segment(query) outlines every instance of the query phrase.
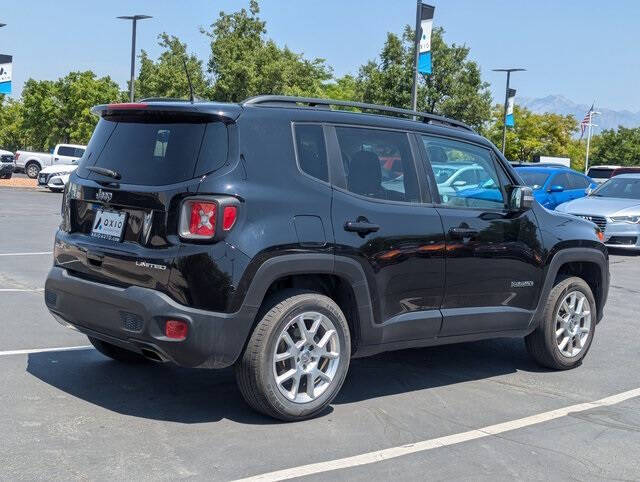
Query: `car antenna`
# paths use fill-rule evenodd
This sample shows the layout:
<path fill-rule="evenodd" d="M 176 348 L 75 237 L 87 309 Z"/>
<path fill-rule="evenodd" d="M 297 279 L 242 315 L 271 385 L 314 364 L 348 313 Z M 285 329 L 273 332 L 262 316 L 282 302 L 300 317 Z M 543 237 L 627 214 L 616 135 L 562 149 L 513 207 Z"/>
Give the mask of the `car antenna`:
<path fill-rule="evenodd" d="M 192 82 L 190 76 L 185 59 L 183 56 L 182 60 L 186 76 L 188 81 L 190 93 L 190 101 L 193 105 L 194 103 L 194 94 Z"/>

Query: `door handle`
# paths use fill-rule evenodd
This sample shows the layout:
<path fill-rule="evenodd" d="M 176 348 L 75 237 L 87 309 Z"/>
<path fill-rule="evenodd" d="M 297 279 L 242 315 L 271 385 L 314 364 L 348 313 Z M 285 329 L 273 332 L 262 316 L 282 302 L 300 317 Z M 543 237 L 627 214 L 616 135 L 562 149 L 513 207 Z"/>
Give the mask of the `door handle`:
<path fill-rule="evenodd" d="M 380 226 L 375 224 L 370 223 L 367 221 L 357 220 L 359 221 L 349 221 L 345 223 L 344 227 L 345 231 L 351 232 L 355 232 L 363 236 L 370 233 L 377 232 L 380 228 Z"/>
<path fill-rule="evenodd" d="M 475 237 L 478 233 L 478 231 L 474 229 L 465 227 L 456 227 L 450 229 L 449 232 L 452 238 L 459 238 L 457 239 L 470 238 Z"/>

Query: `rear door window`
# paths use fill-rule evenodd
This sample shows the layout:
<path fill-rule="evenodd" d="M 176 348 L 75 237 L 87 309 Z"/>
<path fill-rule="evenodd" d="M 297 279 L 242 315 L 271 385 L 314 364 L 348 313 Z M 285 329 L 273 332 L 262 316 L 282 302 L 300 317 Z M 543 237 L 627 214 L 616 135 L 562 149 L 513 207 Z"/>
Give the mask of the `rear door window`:
<path fill-rule="evenodd" d="M 103 179 L 101 175 L 85 170 L 89 166 L 104 167 L 118 172 L 122 177 L 122 183 L 145 185 L 166 185 L 188 180 L 221 167 L 226 161 L 228 148 L 227 129 L 222 122 L 165 122 L 154 118 L 152 122 L 139 120 L 134 121 L 122 120 L 114 121 L 102 118 L 95 130 L 79 169 L 79 176 L 94 179 Z"/>
<path fill-rule="evenodd" d="M 347 188 L 350 192 L 371 198 L 395 201 L 414 202 L 420 202 L 420 197 L 416 171 L 407 135 L 403 132 L 390 131 L 355 127 L 336 127 L 336 131 L 347 181 Z"/>
<path fill-rule="evenodd" d="M 74 157 L 76 152 L 75 148 L 68 146 L 59 146 L 57 153 L 59 156 L 63 156 Z"/>

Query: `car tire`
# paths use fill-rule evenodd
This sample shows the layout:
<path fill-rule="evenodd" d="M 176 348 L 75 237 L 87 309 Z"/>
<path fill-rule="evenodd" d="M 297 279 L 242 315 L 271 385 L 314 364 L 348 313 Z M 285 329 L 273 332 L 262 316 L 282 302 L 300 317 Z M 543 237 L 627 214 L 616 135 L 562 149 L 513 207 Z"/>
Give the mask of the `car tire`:
<path fill-rule="evenodd" d="M 149 361 L 145 357 L 139 354 L 122 348 L 107 342 L 89 336 L 88 338 L 90 342 L 95 348 L 99 352 L 107 357 L 122 363 L 144 363 Z"/>
<path fill-rule="evenodd" d="M 583 279 L 576 277 L 567 277 L 558 281 L 551 291 L 544 309 L 543 319 L 537 329 L 525 338 L 525 344 L 528 352 L 537 363 L 544 367 L 559 370 L 566 370 L 579 366 L 589 350 L 594 337 L 597 313 L 595 299 L 589 286 Z M 575 293 L 575 303 L 572 307 L 571 299 Z M 582 303 L 580 308 L 580 299 Z"/>
<path fill-rule="evenodd" d="M 36 179 L 41 169 L 37 162 L 30 162 L 26 164 L 25 168 L 25 172 L 29 178 L 34 179 Z"/>
<path fill-rule="evenodd" d="M 342 311 L 331 298 L 314 292 L 291 290 L 284 290 L 281 294 L 267 302 L 258 316 L 258 322 L 241 357 L 235 366 L 236 379 L 243 397 L 254 410 L 283 421 L 297 421 L 310 418 L 320 413 L 330 404 L 341 388 L 347 373 L 351 354 L 351 342 L 348 324 Z M 293 370 L 296 374 L 282 381 Z M 305 325 L 304 334 L 300 323 Z"/>

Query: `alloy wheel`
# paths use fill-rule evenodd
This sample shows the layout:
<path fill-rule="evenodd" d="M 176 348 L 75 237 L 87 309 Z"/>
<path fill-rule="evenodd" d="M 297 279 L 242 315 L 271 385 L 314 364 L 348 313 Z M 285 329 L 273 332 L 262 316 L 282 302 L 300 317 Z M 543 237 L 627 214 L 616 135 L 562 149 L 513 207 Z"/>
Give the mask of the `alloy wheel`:
<path fill-rule="evenodd" d="M 307 403 L 316 399 L 324 393 L 334 380 L 340 361 L 340 341 L 334 323 L 322 313 L 310 311 L 296 316 L 288 322 L 280 333 L 273 354 L 273 373 L 279 392 L 290 401 L 296 403 Z"/>
<path fill-rule="evenodd" d="M 564 298 L 560 304 L 556 313 L 555 319 L 556 323 L 556 329 L 555 333 L 557 346 L 563 356 L 570 358 L 579 355 L 585 346 L 590 335 L 591 323 L 591 317 L 590 304 L 586 296 L 581 291 L 571 291 Z"/>

